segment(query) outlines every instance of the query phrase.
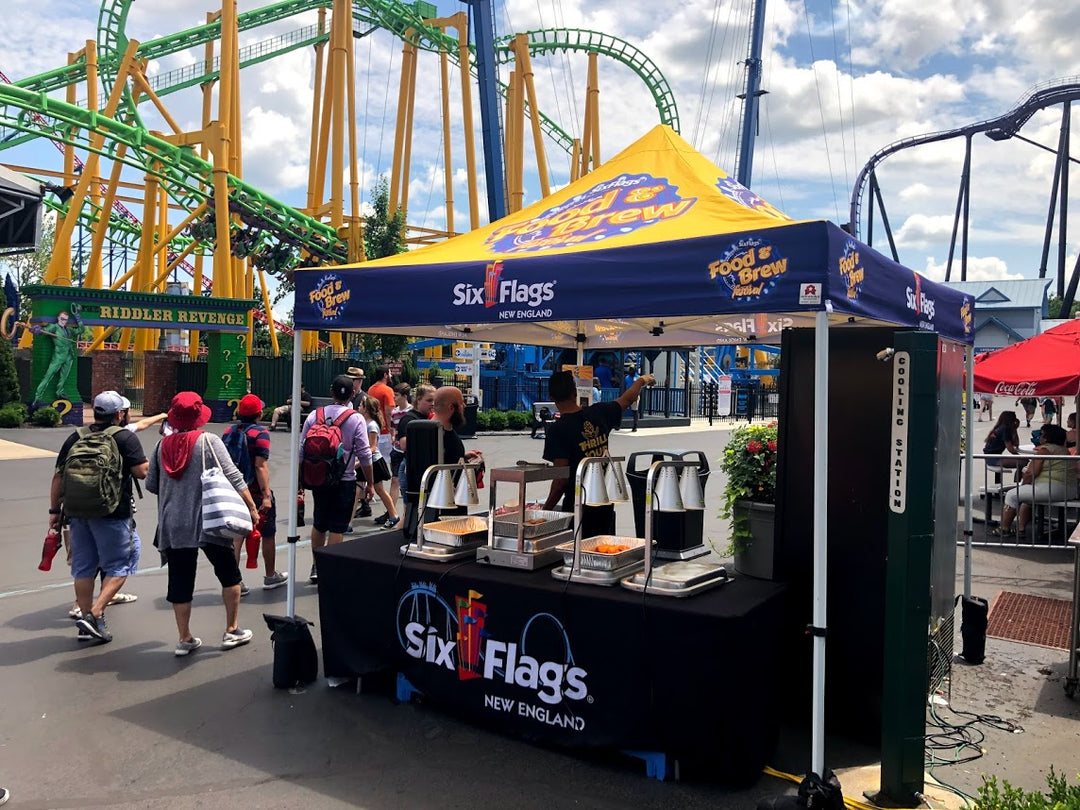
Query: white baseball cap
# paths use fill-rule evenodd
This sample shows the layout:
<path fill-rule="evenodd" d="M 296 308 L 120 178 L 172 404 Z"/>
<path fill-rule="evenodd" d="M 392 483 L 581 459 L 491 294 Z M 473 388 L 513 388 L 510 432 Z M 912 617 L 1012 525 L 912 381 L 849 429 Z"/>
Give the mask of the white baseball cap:
<path fill-rule="evenodd" d="M 103 415 L 108 415 L 117 413 L 122 410 L 129 409 L 131 404 L 129 400 L 115 391 L 110 390 L 101 393 L 95 397 L 93 405 L 95 413 Z"/>

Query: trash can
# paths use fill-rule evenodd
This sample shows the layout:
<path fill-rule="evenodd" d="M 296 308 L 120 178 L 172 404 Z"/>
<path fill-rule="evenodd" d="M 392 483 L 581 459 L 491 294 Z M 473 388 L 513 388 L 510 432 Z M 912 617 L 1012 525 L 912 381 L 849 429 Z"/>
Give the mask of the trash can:
<path fill-rule="evenodd" d="M 703 543 L 704 510 L 689 510 L 682 512 L 653 512 L 652 539 L 657 543 L 655 556 L 660 559 L 686 560 L 707 554 L 709 550 Z M 645 500 L 648 470 L 655 461 L 669 460 L 695 462 L 699 465 L 699 479 L 704 493 L 709 475 L 709 467 L 703 451 L 698 450 L 653 450 L 633 453 L 628 457 L 626 471 L 634 514 L 636 536 L 644 538 L 645 534 Z"/>
<path fill-rule="evenodd" d="M 460 426 L 455 428 L 455 432 L 462 437 L 475 437 L 477 430 L 477 417 L 479 406 L 479 401 L 477 396 L 468 394 L 463 396 L 465 404 L 464 411 L 464 423 Z"/>

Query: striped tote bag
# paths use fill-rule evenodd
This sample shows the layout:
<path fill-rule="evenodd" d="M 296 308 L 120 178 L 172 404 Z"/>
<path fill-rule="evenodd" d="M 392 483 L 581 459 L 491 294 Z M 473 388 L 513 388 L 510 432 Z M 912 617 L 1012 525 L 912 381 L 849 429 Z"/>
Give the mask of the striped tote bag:
<path fill-rule="evenodd" d="M 201 477 L 202 503 L 201 509 L 202 515 L 203 532 L 208 536 L 231 540 L 242 539 L 252 532 L 253 526 L 249 509 L 245 502 L 225 476 L 221 468 L 221 463 L 208 436 L 204 435 L 202 439 L 203 443 L 203 471 Z M 207 466 L 207 445 L 217 466 Z"/>

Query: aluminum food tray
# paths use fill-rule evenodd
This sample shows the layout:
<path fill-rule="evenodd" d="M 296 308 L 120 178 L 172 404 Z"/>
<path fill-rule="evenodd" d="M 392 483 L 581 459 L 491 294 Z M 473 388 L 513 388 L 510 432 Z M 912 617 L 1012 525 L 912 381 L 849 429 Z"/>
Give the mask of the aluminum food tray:
<path fill-rule="evenodd" d="M 607 571 L 626 567 L 638 561 L 644 561 L 645 540 L 640 538 L 600 535 L 580 541 L 580 551 L 579 568 L 600 571 Z M 564 558 L 564 565 L 568 568 L 573 565 L 574 543 L 570 542 L 556 546 Z M 596 552 L 595 547 L 604 543 L 627 545 L 629 549 L 614 554 Z"/>
<path fill-rule="evenodd" d="M 487 522 L 484 518 L 476 516 L 468 516 L 445 519 L 423 525 L 425 542 L 437 543 L 448 546 L 461 546 L 486 540 Z"/>
<path fill-rule="evenodd" d="M 573 518 L 573 514 L 554 510 L 531 510 L 526 510 L 526 519 L 543 519 L 544 523 L 536 524 L 524 524 L 523 538 L 530 538 L 555 533 L 567 529 Z M 519 525 L 522 518 L 520 511 L 494 517 L 494 534 L 506 537 L 517 537 Z"/>
<path fill-rule="evenodd" d="M 523 539 L 521 551 L 525 553 L 537 553 L 555 547 L 564 542 L 564 532 Z M 492 538 L 494 548 L 511 551 L 518 551 L 518 541 L 516 537 L 502 536 L 496 536 Z"/>

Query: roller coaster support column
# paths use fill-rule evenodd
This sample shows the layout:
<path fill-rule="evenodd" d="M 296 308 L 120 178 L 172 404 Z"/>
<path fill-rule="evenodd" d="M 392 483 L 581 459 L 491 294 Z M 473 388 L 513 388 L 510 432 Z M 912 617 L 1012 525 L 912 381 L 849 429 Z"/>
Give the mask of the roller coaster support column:
<path fill-rule="evenodd" d="M 472 14 L 479 81 L 479 98 L 488 202 L 490 222 L 494 222 L 506 215 L 505 180 L 499 130 L 498 104 L 494 49 L 494 25 L 490 0 L 468 0 L 473 10 Z"/>
<path fill-rule="evenodd" d="M 597 54 L 590 52 L 588 56 L 588 78 L 585 111 L 583 123 L 583 137 L 581 145 L 581 160 L 579 177 L 587 174 L 600 163 L 599 130 L 599 98 L 598 75 L 598 61 Z"/>
<path fill-rule="evenodd" d="M 458 35 L 459 50 L 458 57 L 460 68 L 466 164 L 468 183 L 470 229 L 475 231 L 479 226 L 478 196 L 475 147 L 473 131 L 472 89 L 470 68 L 471 56 L 468 46 L 468 18 L 462 11 L 449 18 Z"/>
<path fill-rule="evenodd" d="M 755 134 L 758 124 L 759 97 L 765 92 L 760 89 L 762 70 L 762 55 L 765 10 L 766 0 L 755 0 L 753 18 L 750 53 L 746 61 L 746 85 L 744 98 L 744 109 L 736 175 L 737 181 L 749 189 L 751 183 Z"/>
<path fill-rule="evenodd" d="M 62 242 L 54 239 L 53 250 L 43 281 L 48 284 L 71 285 L 71 266 L 72 260 L 70 239 Z M 63 146 L 63 176 L 62 185 L 69 189 L 74 187 L 79 179 L 75 172 L 75 159 L 74 146 L 69 143 Z M 66 219 L 78 217 L 78 213 L 69 207 L 68 211 L 59 215 L 56 225 L 57 230 L 63 229 Z M 76 83 L 70 83 L 66 89 L 66 98 L 69 104 L 75 104 L 77 87 Z M 78 53 L 68 53 L 68 66 L 76 64 L 79 58 Z"/>
<path fill-rule="evenodd" d="M 89 140 L 89 155 L 73 194 L 69 202 L 68 212 L 56 230 L 54 244 L 59 245 L 70 245 L 74 227 L 79 219 L 79 213 L 85 201 L 92 182 L 98 173 L 99 155 L 104 143 L 105 137 L 103 133 L 95 130 L 91 132 Z M 128 45 L 123 58 L 104 113 L 106 117 L 111 118 L 115 116 L 121 100 L 128 76 L 135 64 L 135 56 L 139 43 L 132 39 Z M 70 252 L 66 257 L 61 253 L 54 254 L 46 273 L 46 279 L 55 283 L 70 284 Z"/>
<path fill-rule="evenodd" d="M 83 287 L 98 289 L 104 287 L 101 248 L 107 227 L 108 218 L 103 215 L 92 234 L 92 247 L 84 273 Z M 96 43 L 88 39 L 85 49 L 87 100 L 87 109 L 92 113 L 98 112 L 98 64 Z M 92 194 L 92 203 L 102 212 L 112 211 L 116 187 L 120 179 L 121 161 L 116 159 L 113 166 L 113 179 L 106 188 L 104 202 L 102 199 L 100 185 L 95 183 Z M 121 156 L 127 149 L 118 144 L 117 149 Z M 102 330 L 94 329 L 96 335 Z M 97 235 L 101 231 L 101 242 Z M 97 250 L 92 249 L 97 244 Z"/>
<path fill-rule="evenodd" d="M 525 99 L 528 105 L 538 173 L 541 186 L 541 197 L 547 197 L 550 193 L 550 184 L 548 174 L 539 114 L 539 108 L 535 89 L 534 76 L 528 44 L 528 37 L 524 34 L 519 34 L 514 39 L 513 44 L 516 64 L 524 83 Z"/>

